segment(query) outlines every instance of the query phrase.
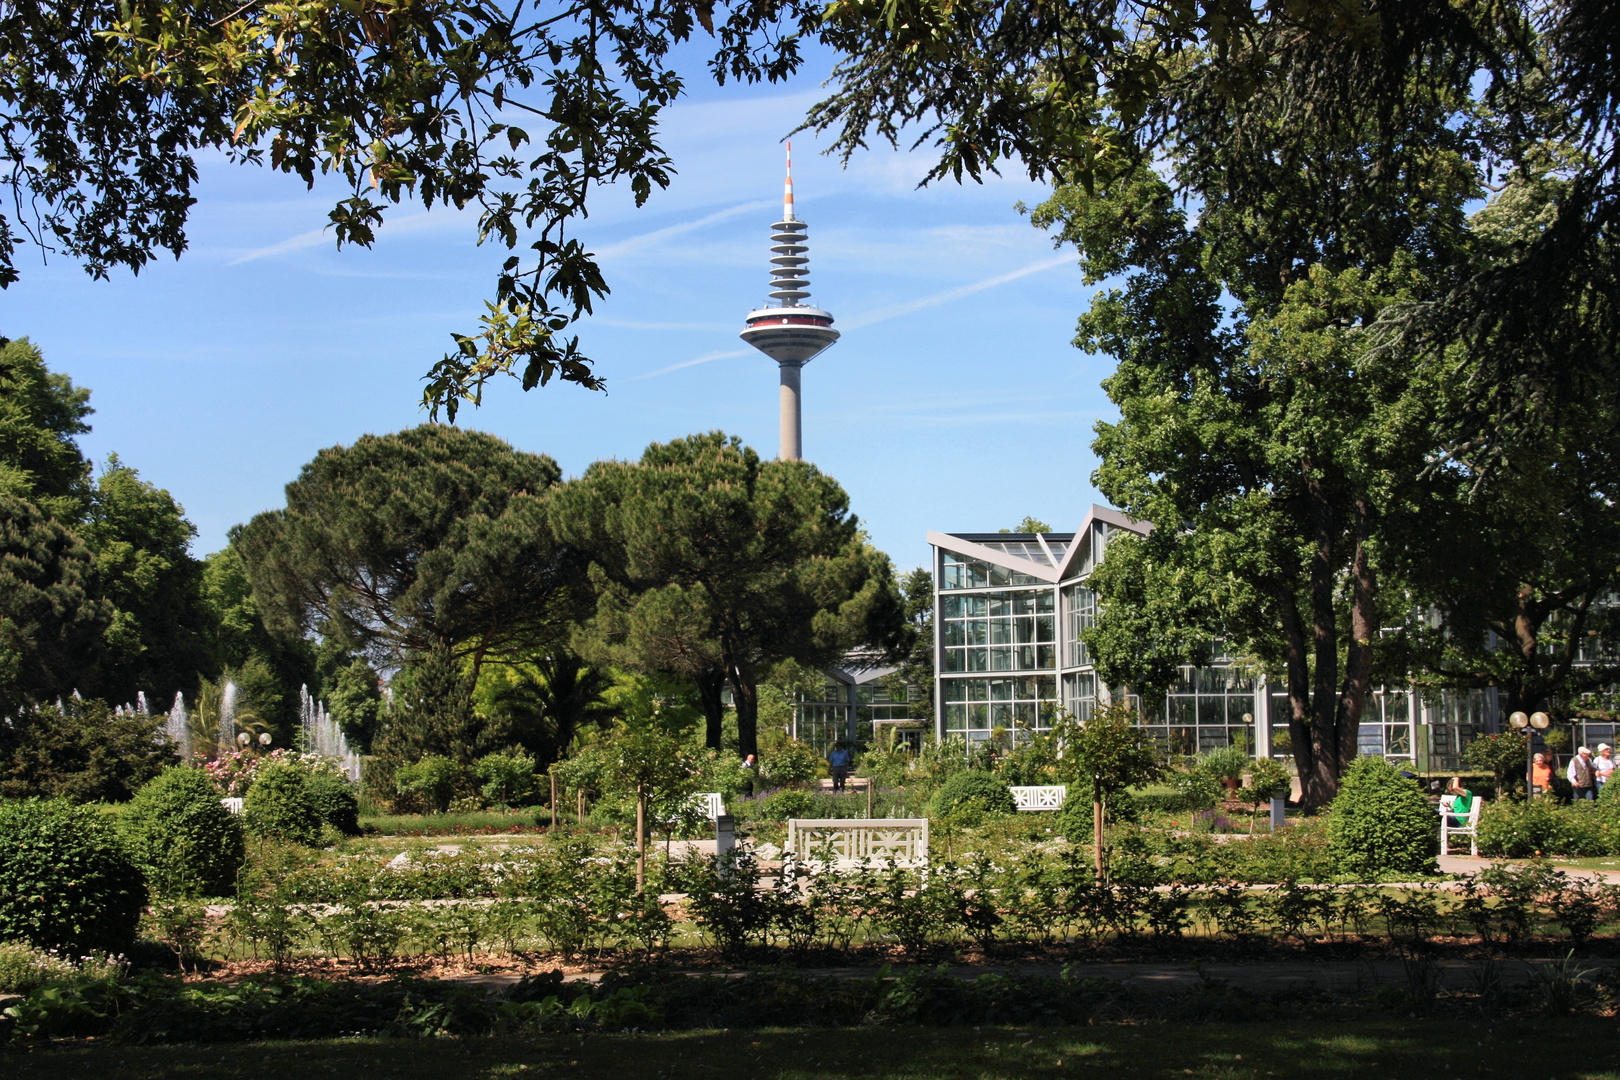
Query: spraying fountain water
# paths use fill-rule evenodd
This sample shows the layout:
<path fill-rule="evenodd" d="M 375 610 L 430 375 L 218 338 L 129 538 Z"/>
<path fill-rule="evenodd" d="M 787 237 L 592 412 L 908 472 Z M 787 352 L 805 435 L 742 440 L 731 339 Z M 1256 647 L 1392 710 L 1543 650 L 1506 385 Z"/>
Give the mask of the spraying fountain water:
<path fill-rule="evenodd" d="M 350 748 L 341 729 L 326 711 L 324 706 L 309 695 L 306 685 L 300 689 L 301 747 L 305 753 L 313 753 L 335 760 L 346 775 L 357 784 L 360 779 L 360 756 Z"/>
<path fill-rule="evenodd" d="M 183 693 L 177 693 L 165 726 L 166 734 L 179 748 L 182 761 L 189 761 L 192 753 L 188 714 L 183 699 Z"/>
<path fill-rule="evenodd" d="M 139 715 L 149 715 L 150 711 L 146 696 L 143 691 L 138 691 L 136 697 L 136 710 Z"/>
<path fill-rule="evenodd" d="M 220 755 L 236 750 L 237 731 L 235 721 L 235 714 L 237 695 L 237 688 L 232 681 L 227 680 L 222 690 L 219 711 L 217 742 Z"/>

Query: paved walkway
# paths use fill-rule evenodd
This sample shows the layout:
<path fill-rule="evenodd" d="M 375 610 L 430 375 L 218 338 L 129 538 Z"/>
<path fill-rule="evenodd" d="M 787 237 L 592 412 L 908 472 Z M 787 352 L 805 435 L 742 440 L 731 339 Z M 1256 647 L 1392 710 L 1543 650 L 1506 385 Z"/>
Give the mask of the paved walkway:
<path fill-rule="evenodd" d="M 1439 857 L 1439 868 L 1443 873 L 1456 874 L 1472 874 L 1486 868 L 1498 860 L 1453 855 Z M 1613 884 L 1620 884 L 1620 871 L 1606 871 L 1564 866 L 1553 864 L 1555 868 L 1561 870 L 1571 877 L 1591 877 Z M 1524 862 L 1524 860 L 1508 860 L 1514 862 Z"/>

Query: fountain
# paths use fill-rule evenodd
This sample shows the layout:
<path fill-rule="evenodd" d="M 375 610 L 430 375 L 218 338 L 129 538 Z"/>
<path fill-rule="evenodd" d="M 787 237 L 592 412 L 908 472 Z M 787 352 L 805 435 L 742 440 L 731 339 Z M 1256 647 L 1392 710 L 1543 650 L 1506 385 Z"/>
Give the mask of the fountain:
<path fill-rule="evenodd" d="M 150 711 L 146 696 L 143 691 L 138 691 L 136 697 L 136 702 L 135 707 L 137 714 L 142 716 L 149 715 Z"/>
<path fill-rule="evenodd" d="M 235 721 L 235 714 L 237 695 L 237 688 L 232 681 L 226 680 L 221 695 L 219 710 L 217 739 L 218 753 L 223 754 L 236 750 L 237 732 Z"/>
<path fill-rule="evenodd" d="M 188 715 L 184 702 L 183 693 L 177 692 L 165 726 L 166 734 L 179 748 L 182 761 L 188 761 L 192 754 Z"/>
<path fill-rule="evenodd" d="M 301 749 L 306 753 L 317 754 L 334 760 L 351 780 L 358 783 L 360 779 L 360 756 L 350 748 L 341 729 L 326 711 L 324 705 L 312 698 L 305 686 L 300 688 Z"/>

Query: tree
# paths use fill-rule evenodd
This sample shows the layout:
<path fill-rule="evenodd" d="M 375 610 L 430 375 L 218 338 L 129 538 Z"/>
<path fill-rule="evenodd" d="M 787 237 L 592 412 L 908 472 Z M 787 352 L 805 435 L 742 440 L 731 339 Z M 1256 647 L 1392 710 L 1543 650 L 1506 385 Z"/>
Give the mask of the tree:
<path fill-rule="evenodd" d="M 201 588 L 207 623 L 205 638 L 207 664 L 201 669 L 213 677 L 224 677 L 257 662 L 266 666 L 275 676 L 274 700 L 264 702 L 272 710 L 265 718 L 279 730 L 288 734 L 297 723 L 298 688 L 305 685 L 318 694 L 323 690 L 322 668 L 316 647 L 300 633 L 272 634 L 265 626 L 239 549 L 233 543 L 203 559 Z M 256 684 L 269 691 L 256 670 L 251 675 Z"/>
<path fill-rule="evenodd" d="M 588 0 L 524 9 L 471 0 L 425 6 L 347 7 L 318 0 L 266 5 L 203 0 L 180 8 L 150 1 L 98 2 L 30 4 L 0 19 L 0 47 L 12 60 L 0 82 L 9 135 L 1 152 L 18 217 L 0 217 L 0 287 L 16 280 L 15 246 L 28 243 L 74 258 L 98 278 L 123 265 L 137 272 L 160 251 L 183 252 L 199 149 L 295 175 L 311 186 L 318 175 L 337 178 L 350 189 L 328 215 L 337 243 L 371 244 L 389 206 L 411 202 L 479 207 L 477 237 L 528 250 L 504 261 L 480 331 L 455 335 L 453 350 L 431 371 L 425 401 L 453 418 L 461 400 L 478 402 L 488 378 L 510 372 L 526 390 L 556 378 L 590 387 L 602 385 L 566 328 L 608 290 L 596 261 L 572 232 L 594 187 L 627 183 L 639 206 L 673 171 L 655 135 L 660 115 L 681 94 L 685 80 L 669 66 L 671 51 L 701 29 L 718 39 L 710 64 L 716 79 L 779 80 L 799 66 L 798 24 L 809 25 L 817 8 L 807 3 L 602 4 Z"/>
<path fill-rule="evenodd" d="M 0 723 L 0 798 L 65 798 L 78 802 L 123 802 L 131 798 L 144 784 L 178 761 L 175 745 L 163 735 L 164 718 L 135 714 L 118 714 L 102 701 L 68 697 L 59 705 L 43 705 L 25 710 Z"/>
<path fill-rule="evenodd" d="M 1116 4 L 1048 7 L 993 1 L 969 5 L 841 0 L 828 7 L 822 38 L 847 56 L 833 74 L 834 95 L 811 110 L 808 126 L 839 131 L 833 149 L 847 159 L 873 134 L 894 143 L 915 133 L 915 146 L 932 139 L 942 154 L 927 179 L 973 177 L 1018 161 L 1035 177 L 1069 181 L 1088 191 L 1113 185 L 1162 155 L 1226 159 L 1220 201 L 1245 210 L 1229 218 L 1236 230 L 1279 225 L 1295 210 L 1333 212 L 1337 221 L 1355 226 L 1358 212 L 1343 197 L 1369 182 L 1384 188 L 1380 220 L 1393 224 L 1430 195 L 1400 198 L 1401 177 L 1427 157 L 1431 140 L 1415 136 L 1435 99 L 1473 102 L 1453 126 L 1483 131 L 1492 174 L 1506 173 L 1550 137 L 1572 139 L 1586 154 L 1570 165 L 1553 226 L 1504 263 L 1474 267 L 1422 301 L 1390 308 L 1378 331 L 1386 345 L 1436 355 L 1460 345 L 1451 374 L 1471 391 L 1445 419 L 1446 449 L 1492 468 L 1522 434 L 1554 421 L 1559 402 L 1580 400 L 1578 372 L 1620 377 L 1611 340 L 1618 284 L 1610 251 L 1620 206 L 1620 155 L 1614 152 L 1620 119 L 1620 67 L 1613 62 L 1613 8 L 1600 0 L 1458 5 L 1444 2 L 1329 4 L 1208 0 L 1192 5 Z M 1198 177 L 1165 170 L 1192 204 L 1204 197 Z M 1297 197 L 1273 186 L 1278 174 L 1308 175 L 1310 189 Z M 1322 144 L 1365 145 L 1367 154 L 1323 154 Z"/>
<path fill-rule="evenodd" d="M 379 674 L 363 659 L 356 659 L 339 669 L 328 692 L 327 703 L 330 715 L 352 745 L 367 754 L 383 720 L 384 705 Z"/>
<path fill-rule="evenodd" d="M 636 802 L 637 893 L 644 891 L 648 802 L 655 798 L 669 804 L 690 792 L 697 773 L 696 763 L 689 760 L 681 741 L 655 727 L 637 726 L 618 729 L 605 746 L 606 780 L 612 788 L 634 794 Z"/>
<path fill-rule="evenodd" d="M 620 589 L 604 593 L 590 631 L 600 638 L 629 641 L 641 626 L 679 626 L 680 656 L 690 655 L 700 641 L 716 657 L 734 696 L 741 754 L 757 753 L 757 686 L 780 661 L 792 660 L 809 667 L 823 667 L 859 643 L 891 648 L 901 634 L 902 614 L 888 559 L 867 545 L 842 489 L 808 462 L 763 461 L 736 438 L 715 432 L 648 447 L 639 463 L 597 462 L 555 499 L 553 523 L 562 538 L 590 550 L 598 573 Z"/>
<path fill-rule="evenodd" d="M 194 687 L 198 672 L 210 670 L 206 639 L 209 617 L 202 598 L 202 567 L 189 553 L 196 531 L 170 493 L 141 480 L 136 472 L 111 454 L 91 493 L 87 515 L 78 531 L 95 557 L 98 593 L 109 604 L 112 618 L 104 634 L 97 666 L 85 681 L 84 691 L 111 701 L 132 702 L 140 690 L 152 695 L 154 702 L 171 700 L 177 691 Z"/>
<path fill-rule="evenodd" d="M 396 763 L 411 762 L 424 755 L 440 755 L 451 758 L 461 767 L 469 766 L 486 743 L 483 720 L 476 714 L 472 693 L 475 679 L 447 645 L 434 648 L 404 671 L 395 686 L 395 702 L 383 726 L 376 748 L 377 756 Z"/>
<path fill-rule="evenodd" d="M 1290 732 L 1308 806 L 1327 803 L 1354 753 L 1361 711 L 1376 672 L 1381 628 L 1404 615 L 1410 600 L 1381 563 L 1391 512 L 1403 505 L 1435 447 L 1446 363 L 1382 345 L 1375 328 L 1389 309 L 1434 298 L 1469 271 L 1472 243 L 1464 207 L 1482 194 L 1489 152 L 1478 128 L 1462 122 L 1476 106 L 1439 77 L 1404 108 L 1410 139 L 1425 151 L 1384 156 L 1377 117 L 1343 119 L 1291 130 L 1288 154 L 1257 163 L 1232 126 L 1240 122 L 1281 140 L 1292 107 L 1272 91 L 1235 106 L 1190 83 L 1182 132 L 1168 154 L 1164 173 L 1197 201 L 1189 210 L 1160 171 L 1146 167 L 1061 189 L 1033 217 L 1079 248 L 1088 279 L 1121 278 L 1121 286 L 1100 291 L 1081 321 L 1077 346 L 1116 357 L 1119 369 L 1105 384 L 1121 420 L 1097 425 L 1098 485 L 1111 502 L 1155 527 L 1147 537 L 1121 537 L 1093 582 L 1099 593 L 1099 625 L 1087 634 L 1104 680 L 1130 683 L 1150 701 L 1160 694 L 1182 651 L 1190 660 L 1215 635 L 1287 681 L 1291 709 Z M 1232 172 L 1265 169 L 1265 201 L 1253 204 L 1229 185 Z"/>
<path fill-rule="evenodd" d="M 1004 533 L 1047 533 L 1053 531 L 1050 525 L 1032 516 L 1026 516 L 1015 528 L 999 530 Z"/>
<path fill-rule="evenodd" d="M 89 390 L 75 386 L 67 375 L 47 370 L 41 351 L 27 339 L 0 339 L 0 495 L 31 501 L 45 516 L 68 526 L 80 521 L 90 497 L 90 467 L 74 438 L 91 430 L 84 418 L 90 415 Z"/>
<path fill-rule="evenodd" d="M 54 520 L 46 518 L 32 503 L 0 495 L 0 717 L 15 716 L 21 708 L 72 691 L 72 681 L 92 664 L 100 635 L 110 620 L 109 605 L 95 596 L 93 558 L 76 535 Z"/>
<path fill-rule="evenodd" d="M 1103 841 L 1105 808 L 1109 799 L 1129 787 L 1151 782 L 1163 774 L 1165 766 L 1160 751 L 1150 734 L 1139 727 L 1136 712 L 1120 704 L 1101 707 L 1092 717 L 1082 721 L 1067 713 L 1059 716 L 1050 737 L 1061 748 L 1055 769 L 1070 786 L 1089 786 L 1092 795 L 1095 867 L 1098 880 L 1105 880 L 1106 870 Z"/>
<path fill-rule="evenodd" d="M 494 715 L 490 740 L 520 745 L 542 770 L 563 757 L 579 733 L 591 727 L 609 725 L 617 711 L 606 697 L 614 682 L 608 672 L 588 665 L 579 657 L 561 648 L 520 668 L 507 669 L 508 680 L 491 688 L 491 711 Z"/>
<path fill-rule="evenodd" d="M 893 654 L 898 663 L 897 670 L 885 679 L 892 700 L 908 702 L 913 688 L 921 690 L 921 700 L 910 703 L 916 719 L 932 724 L 934 714 L 933 691 L 935 678 L 934 661 L 934 592 L 932 575 L 927 569 L 916 568 L 902 577 L 899 583 L 903 606 L 904 624 L 900 648 Z"/>
<path fill-rule="evenodd" d="M 490 435 L 427 424 L 392 436 L 364 436 L 352 446 L 323 450 L 286 489 L 287 508 L 263 513 L 231 533 L 250 577 L 259 610 L 272 634 L 319 634 L 366 653 L 378 667 L 393 666 L 442 645 L 470 661 L 474 678 L 485 662 L 513 663 L 536 655 L 565 638 L 579 596 L 588 589 L 581 560 L 555 540 L 547 512 L 547 491 L 560 479 L 560 469 L 550 457 L 519 452 Z"/>

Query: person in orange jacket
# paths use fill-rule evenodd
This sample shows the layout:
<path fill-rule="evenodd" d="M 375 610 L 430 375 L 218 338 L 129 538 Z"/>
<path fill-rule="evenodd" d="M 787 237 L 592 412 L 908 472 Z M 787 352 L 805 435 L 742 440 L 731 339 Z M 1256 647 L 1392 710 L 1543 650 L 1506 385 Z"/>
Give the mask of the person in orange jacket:
<path fill-rule="evenodd" d="M 1543 794 L 1549 790 L 1552 776 L 1552 768 L 1547 762 L 1543 753 L 1535 753 L 1531 769 L 1531 795 Z"/>

